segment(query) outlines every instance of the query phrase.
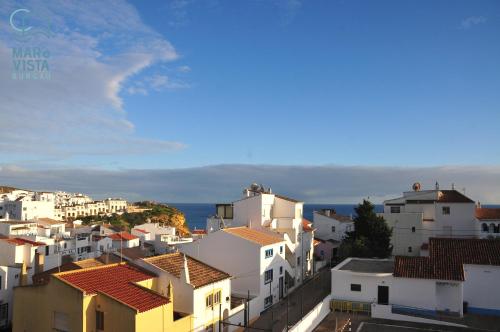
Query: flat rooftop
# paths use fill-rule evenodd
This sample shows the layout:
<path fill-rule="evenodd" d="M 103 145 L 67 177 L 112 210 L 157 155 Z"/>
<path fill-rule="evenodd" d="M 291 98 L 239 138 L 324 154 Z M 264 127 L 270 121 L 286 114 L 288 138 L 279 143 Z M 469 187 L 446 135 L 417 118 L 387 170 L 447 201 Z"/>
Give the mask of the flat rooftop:
<path fill-rule="evenodd" d="M 367 259 L 357 259 L 353 258 L 347 263 L 340 267 L 339 270 L 346 271 L 358 272 L 363 273 L 393 273 L 394 269 L 394 261 L 389 260 Z"/>

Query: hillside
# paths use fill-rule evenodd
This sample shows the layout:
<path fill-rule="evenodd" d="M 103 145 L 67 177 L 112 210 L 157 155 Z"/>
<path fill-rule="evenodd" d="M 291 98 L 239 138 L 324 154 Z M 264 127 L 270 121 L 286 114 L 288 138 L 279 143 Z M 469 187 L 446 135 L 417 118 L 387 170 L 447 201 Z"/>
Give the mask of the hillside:
<path fill-rule="evenodd" d="M 121 215 L 114 214 L 111 216 L 90 216 L 81 218 L 85 225 L 94 222 L 106 222 L 119 227 L 124 230 L 129 230 L 135 226 L 146 223 L 149 219 L 152 222 L 157 222 L 166 226 L 171 226 L 176 228 L 181 236 L 185 236 L 190 234 L 190 232 L 183 213 L 177 209 L 164 204 L 147 201 L 143 202 L 137 202 L 133 204 L 136 207 L 142 209 L 147 209 L 140 212 L 124 213 Z"/>

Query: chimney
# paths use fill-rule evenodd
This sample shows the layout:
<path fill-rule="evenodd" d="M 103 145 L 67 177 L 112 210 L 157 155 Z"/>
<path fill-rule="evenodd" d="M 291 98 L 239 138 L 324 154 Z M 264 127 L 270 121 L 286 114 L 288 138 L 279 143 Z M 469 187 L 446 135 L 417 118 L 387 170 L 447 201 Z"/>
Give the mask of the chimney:
<path fill-rule="evenodd" d="M 477 203 L 477 208 L 481 208 L 481 204 L 479 200 Z"/>
<path fill-rule="evenodd" d="M 435 187 L 436 188 L 434 189 L 439 190 L 439 184 L 436 180 Z"/>
<path fill-rule="evenodd" d="M 167 296 L 170 300 L 171 302 L 173 299 L 173 287 L 171 281 L 169 281 L 169 283 L 167 287 Z"/>
<path fill-rule="evenodd" d="M 183 262 L 183 266 L 181 269 L 181 277 L 180 275 L 181 280 L 189 284 L 190 284 L 190 280 L 189 273 L 188 264 L 186 255 L 183 255 L 184 260 Z"/>

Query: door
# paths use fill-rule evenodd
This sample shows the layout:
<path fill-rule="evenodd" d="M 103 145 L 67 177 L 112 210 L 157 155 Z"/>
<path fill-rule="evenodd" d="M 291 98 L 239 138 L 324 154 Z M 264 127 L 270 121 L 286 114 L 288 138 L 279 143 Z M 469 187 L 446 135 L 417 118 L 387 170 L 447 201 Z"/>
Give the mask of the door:
<path fill-rule="evenodd" d="M 283 277 L 280 277 L 279 280 L 279 299 L 282 299 L 284 295 L 284 290 Z"/>
<path fill-rule="evenodd" d="M 389 287 L 387 286 L 378 286 L 378 299 L 377 303 L 380 304 L 385 305 L 389 304 Z"/>

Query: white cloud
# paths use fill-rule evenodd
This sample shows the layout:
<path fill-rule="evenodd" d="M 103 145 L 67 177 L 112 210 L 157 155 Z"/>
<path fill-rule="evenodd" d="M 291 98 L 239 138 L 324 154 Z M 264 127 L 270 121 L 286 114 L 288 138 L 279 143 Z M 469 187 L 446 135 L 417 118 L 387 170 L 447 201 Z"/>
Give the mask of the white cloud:
<path fill-rule="evenodd" d="M 189 66 L 185 65 L 181 66 L 180 65 L 177 69 L 178 71 L 182 73 L 186 73 L 191 72 L 191 68 Z"/>
<path fill-rule="evenodd" d="M 30 45 L 46 47 L 52 53 L 49 62 L 52 80 L 36 81 L 17 81 L 11 79 L 12 65 L 12 47 L 20 46 L 13 37 L 13 31 L 4 19 L 0 24 L 0 120 L 3 125 L 0 131 L 0 151 L 4 153 L 4 160 L 15 159 L 15 155 L 46 156 L 50 155 L 67 156 L 87 154 L 140 153 L 178 150 L 184 147 L 183 143 L 149 139 L 137 136 L 134 131 L 135 126 L 127 119 L 126 106 L 121 96 L 122 92 L 147 94 L 148 86 L 135 86 L 134 82 L 140 73 L 158 64 L 175 60 L 179 57 L 174 47 L 159 34 L 143 23 L 134 7 L 121 0 L 105 1 L 53 1 L 31 0 L 22 5 L 37 15 L 30 22 L 35 27 L 49 17 L 55 32 L 51 38 L 37 37 Z M 3 1 L 0 5 L 0 15 L 7 18 L 17 7 L 14 1 Z"/>
<path fill-rule="evenodd" d="M 482 24 L 486 23 L 487 19 L 486 17 L 482 16 L 471 16 L 466 18 L 461 21 L 461 28 L 464 29 L 469 29 L 476 25 Z"/>

